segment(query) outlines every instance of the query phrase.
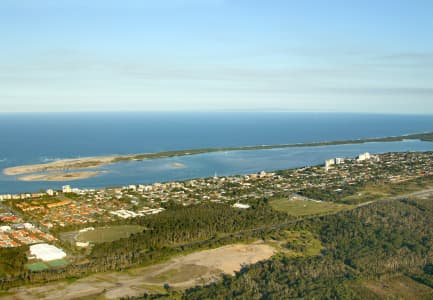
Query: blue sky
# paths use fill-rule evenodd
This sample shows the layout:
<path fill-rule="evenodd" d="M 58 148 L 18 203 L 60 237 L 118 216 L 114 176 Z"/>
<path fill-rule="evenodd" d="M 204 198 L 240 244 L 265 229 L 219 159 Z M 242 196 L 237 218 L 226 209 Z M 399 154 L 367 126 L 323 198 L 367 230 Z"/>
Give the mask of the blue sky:
<path fill-rule="evenodd" d="M 296 0 L 121 0 L 0 0 L 0 111 L 105 111 L 128 110 L 222 110 L 311 111 L 412 113 L 433 113 L 433 39 L 430 32 L 433 27 L 433 1 L 364 0 L 360 1 Z"/>

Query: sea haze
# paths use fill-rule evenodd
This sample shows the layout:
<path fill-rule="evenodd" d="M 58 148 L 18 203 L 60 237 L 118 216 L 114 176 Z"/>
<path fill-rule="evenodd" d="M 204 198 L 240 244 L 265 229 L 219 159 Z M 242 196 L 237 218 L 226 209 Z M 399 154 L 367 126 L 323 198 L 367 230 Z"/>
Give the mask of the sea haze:
<path fill-rule="evenodd" d="M 341 140 L 392 136 L 420 132 L 433 131 L 433 116 L 301 113 L 80 113 L 62 113 L 58 114 L 0 114 L 0 168 L 24 164 L 42 163 L 58 159 L 92 156 L 166 151 L 170 150 L 215 147 L 230 147 L 254 145 L 265 145 Z M 422 151 L 433 150 L 433 143 L 414 141 L 390 143 L 373 143 L 361 145 L 344 145 L 334 146 L 212 153 L 192 156 L 139 162 L 127 162 L 101 167 L 108 172 L 99 177 L 70 182 L 73 186 L 84 187 L 99 187 L 183 179 L 206 176 L 240 174 L 266 170 L 297 167 L 320 163 L 328 157 L 343 156 L 351 157 L 362 151 L 377 153 L 393 151 Z M 44 189 L 49 187 L 58 188 L 66 182 L 19 182 L 15 178 L 0 174 L 0 193 L 14 193 Z M 175 163 L 183 163 L 186 167 L 178 167 Z"/>

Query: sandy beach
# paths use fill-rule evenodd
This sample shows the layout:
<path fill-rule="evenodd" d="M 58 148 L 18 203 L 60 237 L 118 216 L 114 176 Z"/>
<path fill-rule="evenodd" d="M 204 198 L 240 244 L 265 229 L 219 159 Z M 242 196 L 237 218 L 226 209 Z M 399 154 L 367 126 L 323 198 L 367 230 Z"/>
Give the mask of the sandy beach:
<path fill-rule="evenodd" d="M 74 180 L 85 179 L 97 176 L 105 172 L 103 171 L 83 171 L 81 172 L 71 172 L 57 173 L 35 174 L 24 175 L 17 178 L 18 180 L 23 181 L 69 181 Z"/>
<path fill-rule="evenodd" d="M 101 166 L 112 163 L 120 156 L 102 156 L 100 157 L 91 157 L 72 159 L 67 159 L 55 161 L 49 163 L 29 165 L 17 166 L 4 169 L 3 174 L 12 176 L 31 173 L 49 171 L 57 171 L 75 169 L 83 169 L 100 167 Z"/>

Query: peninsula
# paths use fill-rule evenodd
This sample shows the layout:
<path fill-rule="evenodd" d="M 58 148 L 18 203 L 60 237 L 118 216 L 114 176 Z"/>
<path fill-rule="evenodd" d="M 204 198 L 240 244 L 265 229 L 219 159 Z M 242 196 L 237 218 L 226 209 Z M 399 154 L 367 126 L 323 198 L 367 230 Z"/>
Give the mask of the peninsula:
<path fill-rule="evenodd" d="M 289 144 L 263 145 L 232 147 L 210 148 L 178 150 L 150 153 L 89 157 L 59 160 L 52 162 L 42 164 L 26 165 L 10 167 L 3 170 L 3 174 L 13 176 L 28 174 L 25 176 L 18 177 L 18 180 L 33 181 L 47 180 L 62 181 L 66 181 L 82 179 L 98 176 L 101 172 L 84 172 L 66 173 L 66 171 L 71 170 L 91 169 L 114 163 L 126 161 L 138 161 L 143 160 L 194 155 L 214 152 L 260 150 L 284 148 L 325 146 L 351 144 L 359 144 L 373 142 L 396 142 L 406 140 L 417 140 L 433 142 L 433 132 L 426 132 L 397 136 L 359 139 L 347 140 Z M 37 172 L 45 172 L 44 174 L 31 174 Z M 47 172 L 56 172 L 55 176 L 52 174 Z M 75 177 L 73 174 L 79 174 Z"/>

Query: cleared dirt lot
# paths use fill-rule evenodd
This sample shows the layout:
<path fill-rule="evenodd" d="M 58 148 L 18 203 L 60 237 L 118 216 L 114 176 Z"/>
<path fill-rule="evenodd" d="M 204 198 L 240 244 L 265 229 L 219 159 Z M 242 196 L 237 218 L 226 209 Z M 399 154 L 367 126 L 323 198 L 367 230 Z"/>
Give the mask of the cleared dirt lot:
<path fill-rule="evenodd" d="M 3 299 L 74 299 L 84 297 L 115 299 L 126 296 L 138 296 L 144 293 L 160 291 L 165 283 L 177 288 L 184 288 L 207 283 L 219 277 L 221 273 L 231 274 L 241 269 L 242 265 L 250 264 L 267 259 L 277 252 L 272 246 L 257 242 L 249 245 L 240 244 L 230 245 L 174 258 L 165 263 L 143 268 L 132 269 L 127 272 L 113 272 L 93 275 L 70 283 L 61 282 L 48 284 L 43 286 L 24 287 L 10 291 L 14 294 Z"/>

